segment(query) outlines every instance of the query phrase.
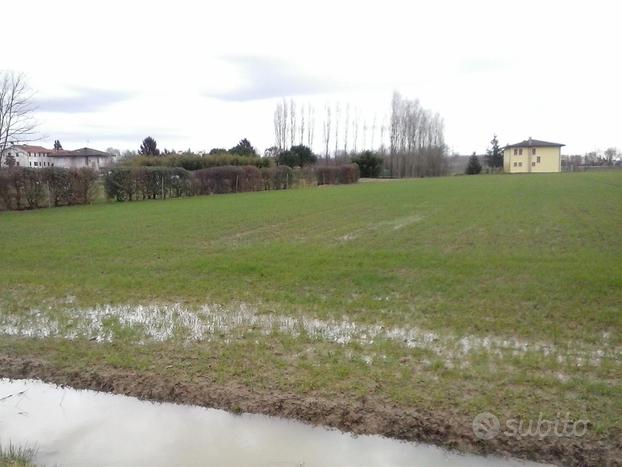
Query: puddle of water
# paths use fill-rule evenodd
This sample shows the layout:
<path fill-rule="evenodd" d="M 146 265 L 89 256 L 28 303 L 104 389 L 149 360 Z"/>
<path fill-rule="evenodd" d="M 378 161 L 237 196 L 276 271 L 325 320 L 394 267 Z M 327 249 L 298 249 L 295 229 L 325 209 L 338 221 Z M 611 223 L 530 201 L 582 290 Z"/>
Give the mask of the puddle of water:
<path fill-rule="evenodd" d="M 219 410 L 165 403 L 153 403 L 130 397 L 58 387 L 37 381 L 0 379 L 0 442 L 34 446 L 38 448 L 36 462 L 41 465 L 76 466 L 280 466 L 372 466 L 479 467 L 484 466 L 523 467 L 540 465 L 514 460 L 457 455 L 433 446 L 402 442 L 377 436 L 355 436 L 337 431 L 272 417 L 251 414 L 235 415 Z"/>
<path fill-rule="evenodd" d="M 603 349 L 579 348 L 575 345 L 573 349 L 559 348 L 550 343 L 534 342 L 490 336 L 459 336 L 438 333 L 414 327 L 384 327 L 380 325 L 368 325 L 346 320 L 323 320 L 302 316 L 292 316 L 277 314 L 258 314 L 250 304 L 240 304 L 230 307 L 214 304 L 192 309 L 179 304 L 153 304 L 149 305 L 104 305 L 91 308 L 70 308 L 60 312 L 46 312 L 36 309 L 16 315 L 7 313 L 0 316 L 0 335 L 20 336 L 34 338 L 62 337 L 68 339 L 84 338 L 102 342 L 111 342 L 115 337 L 109 323 L 115 323 L 122 328 L 134 331 L 139 342 L 184 339 L 189 342 L 210 340 L 218 336 L 225 336 L 225 341 L 244 335 L 246 331 L 253 330 L 267 335 L 275 331 L 298 337 L 303 333 L 309 337 L 342 345 L 353 343 L 368 345 L 379 339 L 387 339 L 407 347 L 429 350 L 448 360 L 456 360 L 463 364 L 469 363 L 464 357 L 474 352 L 484 352 L 501 357 L 505 354 L 515 356 L 537 353 L 545 357 L 556 358 L 559 363 L 572 358 L 580 367 L 589 364 L 595 366 L 600 365 L 603 358 L 618 360 L 622 357 L 622 349 L 607 344 L 608 335 L 603 335 Z M 388 301 L 389 297 L 379 298 Z"/>

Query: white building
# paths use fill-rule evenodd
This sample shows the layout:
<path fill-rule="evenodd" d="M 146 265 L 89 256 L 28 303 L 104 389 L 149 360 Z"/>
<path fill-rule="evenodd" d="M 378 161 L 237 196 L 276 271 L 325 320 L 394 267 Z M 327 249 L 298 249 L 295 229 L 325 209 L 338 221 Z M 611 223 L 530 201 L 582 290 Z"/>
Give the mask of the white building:
<path fill-rule="evenodd" d="M 75 150 L 63 150 L 47 149 L 41 146 L 23 145 L 13 145 L 3 151 L 3 165 L 9 165 L 9 161 L 14 161 L 16 166 L 38 168 L 50 167 L 73 168 L 89 167 L 95 169 L 99 169 L 107 166 L 111 164 L 113 160 L 113 155 L 105 152 L 99 151 L 89 148 L 83 148 Z"/>

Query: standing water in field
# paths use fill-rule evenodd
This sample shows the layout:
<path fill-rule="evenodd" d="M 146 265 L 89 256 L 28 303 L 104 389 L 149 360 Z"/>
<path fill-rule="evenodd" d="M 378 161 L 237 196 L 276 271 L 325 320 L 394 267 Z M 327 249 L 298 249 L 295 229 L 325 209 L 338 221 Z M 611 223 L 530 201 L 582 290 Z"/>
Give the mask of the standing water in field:
<path fill-rule="evenodd" d="M 354 436 L 334 430 L 311 426 L 298 422 L 258 415 L 235 415 L 219 410 L 165 403 L 151 403 L 130 397 L 58 387 L 37 381 L 0 379 L 0 443 L 37 447 L 35 461 L 38 465 L 81 466 L 278 466 L 421 466 L 429 467 L 534 466 L 539 464 L 504 459 L 457 455 L 436 447 L 393 440 L 377 436 Z"/>

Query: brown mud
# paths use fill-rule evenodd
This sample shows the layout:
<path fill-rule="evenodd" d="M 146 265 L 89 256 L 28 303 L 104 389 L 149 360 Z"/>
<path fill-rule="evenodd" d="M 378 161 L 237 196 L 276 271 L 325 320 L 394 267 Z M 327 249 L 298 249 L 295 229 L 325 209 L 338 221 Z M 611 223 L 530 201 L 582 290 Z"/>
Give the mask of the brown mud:
<path fill-rule="evenodd" d="M 481 440 L 474 435 L 470 418 L 448 412 L 442 413 L 401 407 L 377 398 L 348 399 L 337 395 L 332 398 L 303 396 L 276 390 L 272 391 L 257 390 L 241 385 L 222 385 L 206 379 L 193 377 L 191 381 L 180 381 L 155 372 L 138 372 L 103 366 L 93 366 L 88 371 L 57 367 L 52 363 L 40 358 L 0 355 L 0 377 L 18 379 L 37 379 L 62 386 L 115 393 L 155 401 L 181 403 L 221 409 L 236 413 L 254 413 L 293 419 L 316 425 L 321 425 L 356 434 L 376 434 L 402 440 L 432 444 L 456 451 L 485 455 L 509 456 L 557 465 L 572 466 L 622 466 L 622 432 L 602 438 L 587 435 L 579 438 L 559 437 L 547 437 L 543 439 L 528 437 L 517 439 L 501 435 L 491 440 Z"/>

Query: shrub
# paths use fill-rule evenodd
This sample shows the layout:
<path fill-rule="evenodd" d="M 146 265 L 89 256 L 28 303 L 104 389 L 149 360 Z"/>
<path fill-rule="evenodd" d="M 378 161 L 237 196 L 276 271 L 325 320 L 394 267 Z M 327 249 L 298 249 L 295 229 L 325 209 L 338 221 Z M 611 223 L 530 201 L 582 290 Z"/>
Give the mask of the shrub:
<path fill-rule="evenodd" d="M 477 156 L 474 153 L 473 155 L 469 157 L 469 160 L 466 168 L 465 173 L 469 175 L 481 173 L 482 167 Z"/>
<path fill-rule="evenodd" d="M 271 162 L 269 158 L 261 158 L 255 155 L 238 155 L 226 153 L 216 153 L 208 155 L 185 154 L 181 155 L 151 156 L 140 156 L 124 161 L 124 166 L 141 167 L 147 166 L 170 167 L 179 167 L 191 171 L 199 170 L 212 167 L 225 166 L 241 166 L 252 165 L 259 168 L 270 166 Z"/>
<path fill-rule="evenodd" d="M 298 156 L 290 150 L 286 150 L 279 153 L 276 157 L 276 159 L 278 166 L 287 166 L 293 168 L 300 165 L 299 163 Z"/>
<path fill-rule="evenodd" d="M 339 169 L 338 174 L 338 183 L 343 184 L 348 184 L 357 183 L 360 177 L 360 170 L 358 164 L 344 164 L 336 167 Z"/>
<path fill-rule="evenodd" d="M 252 145 L 248 139 L 244 138 L 235 146 L 230 149 L 228 153 L 235 154 L 245 156 L 254 156 L 257 154 L 255 149 Z"/>
<path fill-rule="evenodd" d="M 298 167 L 293 170 L 294 180 L 294 185 L 298 187 L 302 187 L 317 186 L 318 184 L 317 179 L 317 175 L 314 167 Z"/>
<path fill-rule="evenodd" d="M 14 167 L 0 170 L 0 199 L 3 209 L 35 209 L 47 204 L 57 206 L 75 204 L 82 204 L 90 202 L 94 196 L 96 183 L 98 176 L 96 172 L 89 168 L 74 169 L 52 168 L 53 167 L 38 169 L 23 167 Z"/>
<path fill-rule="evenodd" d="M 325 165 L 315 166 L 315 172 L 317 179 L 317 185 L 338 184 L 345 184 L 356 183 L 359 178 L 359 172 L 358 165 L 354 164 L 345 164 L 343 165 L 338 165 L 334 166 L 330 165 Z"/>
<path fill-rule="evenodd" d="M 95 195 L 95 191 L 98 175 L 96 171 L 90 168 L 67 169 L 54 167 L 47 167 L 38 170 L 48 191 L 48 195 L 49 203 L 55 206 L 78 204 L 86 204 L 92 202 Z"/>
<path fill-rule="evenodd" d="M 41 170 L 49 192 L 48 193 L 50 204 L 57 206 L 70 204 L 72 195 L 72 184 L 70 179 L 68 170 L 55 167 L 47 167 Z"/>
<path fill-rule="evenodd" d="M 308 147 L 303 145 L 295 145 L 297 146 L 292 146 L 290 150 L 280 152 L 276 157 L 278 165 L 285 165 L 293 168 L 296 167 L 302 167 L 314 164 L 317 162 L 317 156 L 313 154 L 312 150 Z"/>
<path fill-rule="evenodd" d="M 231 193 L 249 191 L 256 191 L 264 189 L 264 181 L 261 172 L 257 167 L 251 166 L 237 167 L 239 166 L 220 166 L 200 170 L 193 172 L 192 176 L 194 192 L 197 194 L 214 194 Z"/>
<path fill-rule="evenodd" d="M 6 169 L 4 170 L 0 170 L 0 200 L 2 203 L 1 208 L 8 210 L 12 209 L 13 203 L 13 195 L 11 187 L 11 178 L 9 172 L 10 169 Z"/>
<path fill-rule="evenodd" d="M 263 178 L 260 169 L 254 166 L 243 166 L 242 168 L 244 173 L 243 176 L 242 191 L 260 191 L 264 189 L 263 182 Z"/>
<path fill-rule="evenodd" d="M 375 178 L 379 176 L 381 172 L 383 163 L 383 158 L 371 151 L 365 151 L 360 154 L 352 158 L 352 162 L 358 165 L 360 172 L 360 176 L 368 178 Z"/>
<path fill-rule="evenodd" d="M 93 169 L 84 166 L 83 168 L 71 169 L 69 171 L 73 196 L 70 204 L 89 204 L 94 200 L 96 193 L 96 184 L 98 177 L 98 173 Z"/>
<path fill-rule="evenodd" d="M 32 209 L 39 208 L 45 199 L 45 191 L 40 170 L 31 168 L 11 168 L 10 174 L 15 192 L 15 209 L 20 209 L 24 207 Z M 25 206 L 22 205 L 22 199 L 26 202 Z"/>
<path fill-rule="evenodd" d="M 104 185 L 106 195 L 108 199 L 114 199 L 118 201 L 132 201 L 136 190 L 136 184 L 133 173 L 136 169 L 124 168 L 120 167 L 110 169 L 105 176 Z"/>
<path fill-rule="evenodd" d="M 290 188 L 294 182 L 294 171 L 288 166 L 285 165 L 281 166 L 261 168 L 261 173 L 263 180 L 263 185 L 265 190 L 281 190 Z"/>
<path fill-rule="evenodd" d="M 25 200 L 29 209 L 35 209 L 40 207 L 45 198 L 44 186 L 42 182 L 42 178 L 39 170 L 30 168 L 24 168 L 22 172 L 24 195 Z"/>
<path fill-rule="evenodd" d="M 169 197 L 179 197 L 191 194 L 190 173 L 183 168 L 157 167 L 146 166 L 133 168 L 125 167 L 112 168 L 106 175 L 104 184 L 107 197 L 119 201 L 131 201 L 135 199 L 161 199 Z"/>

